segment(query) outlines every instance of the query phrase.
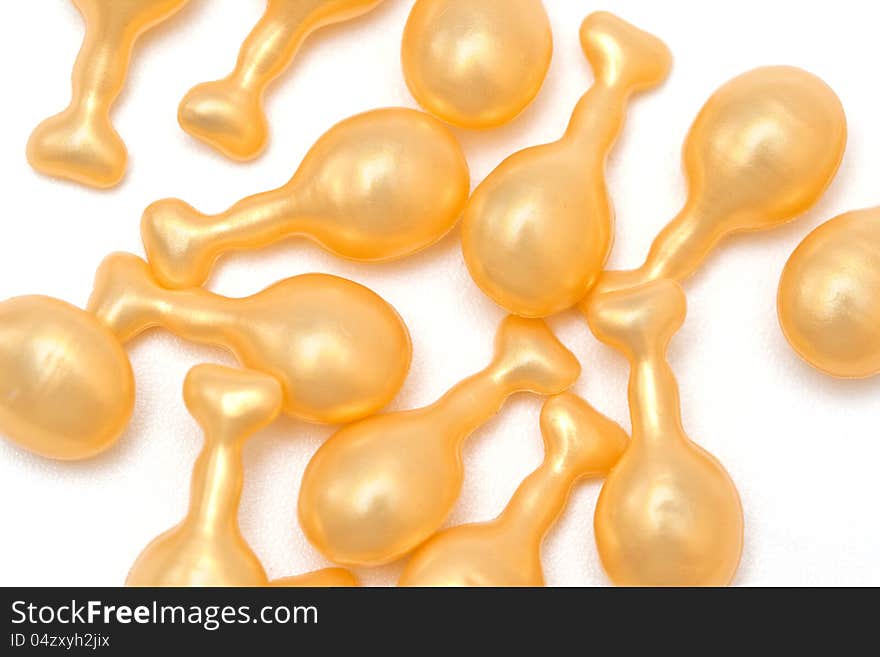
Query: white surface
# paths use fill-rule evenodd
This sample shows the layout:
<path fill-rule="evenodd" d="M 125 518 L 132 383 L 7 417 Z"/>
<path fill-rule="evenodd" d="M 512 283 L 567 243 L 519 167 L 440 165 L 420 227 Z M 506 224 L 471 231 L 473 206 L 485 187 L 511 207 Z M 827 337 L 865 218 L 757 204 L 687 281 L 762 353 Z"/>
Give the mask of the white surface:
<path fill-rule="evenodd" d="M 684 191 L 678 156 L 687 127 L 710 92 L 733 75 L 762 64 L 797 64 L 821 76 L 838 92 L 849 114 L 850 144 L 841 173 L 823 202 L 810 214 L 775 232 L 745 236 L 724 244 L 688 285 L 690 316 L 672 346 L 671 359 L 681 385 L 685 426 L 691 436 L 723 461 L 740 489 L 746 518 L 745 551 L 736 583 L 744 585 L 880 584 L 879 380 L 840 383 L 814 372 L 796 358 L 777 329 L 774 300 L 778 277 L 789 252 L 812 227 L 841 211 L 880 203 L 876 172 L 880 166 L 880 98 L 874 77 L 880 9 L 868 2 L 696 2 L 545 0 L 555 32 L 555 55 L 547 82 L 535 104 L 509 127 L 483 134 L 460 132 L 476 183 L 513 150 L 557 138 L 592 75 L 580 50 L 576 30 L 587 12 L 605 8 L 664 38 L 675 55 L 675 69 L 664 89 L 637 100 L 609 168 L 609 183 L 617 209 L 617 240 L 610 265 L 619 268 L 640 264 L 653 237 L 681 206 Z M 68 103 L 70 68 L 81 42 L 81 20 L 68 0 L 0 3 L 0 59 L 4 82 L 0 148 L 0 299 L 27 293 L 49 294 L 81 305 L 87 300 L 95 267 L 106 253 L 119 249 L 142 254 L 138 230 L 140 212 L 152 200 L 177 195 L 205 211 L 219 211 L 243 196 L 285 183 L 314 139 L 339 119 L 376 106 L 414 105 L 401 78 L 398 43 L 412 0 L 390 0 L 367 17 L 325 30 L 310 41 L 268 99 L 273 143 L 264 157 L 251 165 L 234 165 L 190 139 L 175 123 L 177 102 L 194 83 L 219 77 L 232 67 L 239 44 L 264 8 L 259 0 L 192 0 L 186 10 L 142 40 L 114 120 L 130 151 L 129 176 L 117 190 L 102 193 L 40 177 L 24 161 L 25 140 L 38 121 Z M 0 440 L 0 585 L 121 585 L 133 560 L 148 541 L 180 520 L 187 504 L 190 468 L 200 445 L 200 434 L 181 402 L 181 383 L 188 368 L 202 361 L 232 362 L 225 353 L 184 343 L 163 332 L 152 332 L 130 347 L 139 393 L 133 421 L 117 446 L 96 460 L 77 464 L 52 463 Z M 500 312 L 467 277 L 455 233 L 427 253 L 391 266 L 363 266 L 340 261 L 302 239 L 225 260 L 210 285 L 230 297 L 250 294 L 283 277 L 318 270 L 350 277 L 372 287 L 396 306 L 409 325 L 416 349 L 412 372 L 394 408 L 428 404 L 453 383 L 486 364 Z M 283 419 L 249 444 L 241 526 L 271 576 L 291 575 L 326 565 L 297 526 L 295 509 L 299 480 L 308 457 L 332 430 Z M 449 524 L 492 518 L 543 454 L 537 426 L 540 399 L 520 395 L 466 444 L 466 484 Z M 547 582 L 556 585 L 607 585 L 595 551 L 591 519 L 600 483 L 582 484 L 544 546 Z M 625 364 L 593 339 L 581 317 L 572 312 L 551 322 L 585 367 L 576 391 L 628 428 Z M 394 584 L 400 566 L 358 572 L 367 584 Z"/>

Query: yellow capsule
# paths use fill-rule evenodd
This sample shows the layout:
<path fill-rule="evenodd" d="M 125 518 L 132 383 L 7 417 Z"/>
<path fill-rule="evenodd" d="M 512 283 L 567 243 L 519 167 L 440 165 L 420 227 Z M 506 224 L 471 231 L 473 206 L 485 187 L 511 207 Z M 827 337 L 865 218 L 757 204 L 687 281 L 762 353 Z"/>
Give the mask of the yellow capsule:
<path fill-rule="evenodd" d="M 344 423 L 371 415 L 387 404 L 403 384 L 411 359 L 411 342 L 406 327 L 394 308 L 370 290 L 346 279 L 315 273 L 287 279 L 251 297 L 231 300 L 200 289 L 169 291 L 152 279 L 147 263 L 130 254 L 112 254 L 99 267 L 87 312 L 48 297 L 15 298 L 0 304 L 0 433 L 23 447 L 51 458 L 76 459 L 88 458 L 112 445 L 126 426 L 134 403 L 134 387 L 130 365 L 121 345 L 151 327 L 162 327 L 188 340 L 229 348 L 243 365 L 270 374 L 280 382 L 284 396 L 283 411 L 311 422 Z"/>
<path fill-rule="evenodd" d="M 739 495 L 728 474 L 718 460 L 690 440 L 682 428 L 679 391 L 676 379 L 666 359 L 667 346 L 687 316 L 685 296 L 677 282 L 663 279 L 625 290 L 609 293 L 595 300 L 588 310 L 589 325 L 600 340 L 622 353 L 630 363 L 629 401 L 632 424 L 631 443 L 609 475 L 599 497 L 595 517 L 596 540 L 602 563 L 614 584 L 629 586 L 718 586 L 730 584 L 737 570 L 743 546 L 743 516 Z"/>
<path fill-rule="evenodd" d="M 33 131 L 27 146 L 27 156 L 31 165 L 42 173 L 99 188 L 107 188 L 117 185 L 124 176 L 127 163 L 127 149 L 113 126 L 110 117 L 111 108 L 124 86 L 135 43 L 144 32 L 170 17 L 186 4 L 184 0 L 71 0 L 81 13 L 86 25 L 85 38 L 74 67 L 72 78 L 72 101 L 63 112 L 44 121 Z"/>
<path fill-rule="evenodd" d="M 380 4 L 383 0 L 268 0 L 266 11 L 241 48 L 235 68 L 231 74 L 220 80 L 197 85 L 185 97 L 179 106 L 178 120 L 184 130 L 230 158 L 243 161 L 257 157 L 267 145 L 269 128 L 263 108 L 264 95 L 270 84 L 287 69 L 306 38 L 319 28 L 354 18 L 370 11 Z"/>
<path fill-rule="evenodd" d="M 0 434 L 27 449 L 45 457 L 68 460 L 92 457 L 112 445 L 128 424 L 135 401 L 135 384 L 130 363 L 120 343 L 109 329 L 83 310 L 59 300 L 41 296 L 28 296 L 10 299 L 0 304 Z"/>
<path fill-rule="evenodd" d="M 290 236 L 306 236 L 337 255 L 360 261 L 380 261 L 404 257 L 431 245 L 449 231 L 457 221 L 469 194 L 469 170 L 460 146 L 448 129 L 425 113 L 401 108 L 386 108 L 357 115 L 334 126 L 315 143 L 291 180 L 281 188 L 246 198 L 219 215 L 207 217 L 180 200 L 170 199 L 154 203 L 144 213 L 141 232 L 148 258 L 158 280 L 166 287 L 196 287 L 205 282 L 218 256 L 228 250 L 256 249 Z"/>
<path fill-rule="evenodd" d="M 825 223 L 809 234 L 794 252 L 784 268 L 778 290 L 778 316 L 784 334 L 797 353 L 811 365 L 830 375 L 846 378 L 868 377 L 880 372 L 880 208 L 845 213 Z"/>
<path fill-rule="evenodd" d="M 513 120 L 531 103 L 541 88 L 552 58 L 553 42 L 549 20 L 541 0 L 417 0 L 411 12 L 404 32 L 402 46 L 402 64 L 407 85 L 420 105 L 436 116 L 456 126 L 477 129 L 494 128 Z"/>
<path fill-rule="evenodd" d="M 583 400 L 569 392 L 548 399 L 541 412 L 541 430 L 545 445 L 545 458 L 541 466 L 524 480 L 503 512 L 491 522 L 458 526 L 435 534 L 415 552 L 405 567 L 399 582 L 403 586 L 544 586 L 541 547 L 544 538 L 565 507 L 574 484 L 581 478 L 606 476 L 627 446 L 627 436 L 621 427 L 599 413 Z"/>
<path fill-rule="evenodd" d="M 723 85 L 704 106 L 691 129 L 684 147 L 684 163 L 690 191 L 683 210 L 656 238 L 643 267 L 628 272 L 605 272 L 581 306 L 598 338 L 620 350 L 631 361 L 630 404 L 634 429 L 631 444 L 607 481 L 600 496 L 595 519 L 596 539 L 602 561 L 613 582 L 624 585 L 726 585 L 734 578 L 742 552 L 742 509 L 735 487 L 719 462 L 688 439 L 681 426 L 677 383 L 665 359 L 666 346 L 686 315 L 685 301 L 677 282 L 691 276 L 726 234 L 769 229 L 797 217 L 817 202 L 836 174 L 845 149 L 847 134 L 846 119 L 839 99 L 825 83 L 805 71 L 790 67 L 769 67 L 752 70 Z"/>
<path fill-rule="evenodd" d="M 205 444 L 193 468 L 189 510 L 181 523 L 155 539 L 143 550 L 130 571 L 126 583 L 130 586 L 266 586 L 269 582 L 263 566 L 242 535 L 237 521 L 244 476 L 242 457 L 244 441 L 275 420 L 281 409 L 283 393 L 277 380 L 262 373 L 203 364 L 190 370 L 184 385 L 184 398 L 188 409 L 205 432 Z M 321 585 L 339 578 L 338 569 L 330 569 L 274 582 L 272 586 L 298 586 Z"/>
<path fill-rule="evenodd" d="M 299 520 L 307 537 L 329 560 L 348 565 L 379 565 L 404 556 L 437 531 L 447 517 L 459 495 L 463 479 L 461 444 L 473 431 L 496 414 L 510 394 L 523 391 L 554 395 L 567 389 L 578 377 L 581 369 L 575 357 L 555 338 L 543 321 L 509 317 L 503 321 L 496 336 L 494 359 L 487 368 L 459 383 L 434 404 L 420 409 L 379 415 L 341 429 L 319 448 L 307 467 L 302 482 L 299 501 Z"/>
<path fill-rule="evenodd" d="M 577 104 L 567 131 L 559 141 L 518 152 L 501 163 L 475 191 L 464 212 L 462 227 L 462 244 L 465 261 L 475 282 L 490 297 L 509 312 L 526 317 L 544 317 L 574 306 L 588 293 L 604 267 L 613 240 L 613 212 L 605 184 L 605 160 L 622 127 L 628 100 L 633 92 L 659 84 L 668 75 L 672 58 L 663 42 L 610 14 L 602 12 L 589 15 L 580 29 L 581 46 L 595 71 L 595 85 Z"/>
<path fill-rule="evenodd" d="M 727 82 L 708 99 L 691 127 L 683 149 L 684 169 L 689 191 L 683 210 L 658 234 L 643 265 L 632 271 L 604 273 L 592 293 L 596 295 L 664 278 L 682 281 L 693 273 L 724 237 L 732 233 L 772 229 L 797 217 L 816 204 L 835 176 L 845 151 L 847 136 L 846 116 L 838 97 L 822 80 L 800 69 L 784 66 L 756 68 Z M 587 309 L 592 299 L 586 298 L 581 307 Z"/>
<path fill-rule="evenodd" d="M 152 326 L 160 326 L 190 341 L 227 347 L 244 366 L 274 375 L 283 384 L 285 413 L 312 422 L 333 424 L 349 422 L 370 415 L 385 406 L 403 385 L 411 359 L 411 342 L 405 324 L 393 308 L 368 288 L 342 278 L 323 274 L 308 274 L 286 279 L 255 295 L 241 299 L 225 298 L 198 288 L 171 291 L 157 285 L 145 262 L 134 256 L 119 254 L 109 257 L 99 270 L 88 308 L 125 343 Z"/>

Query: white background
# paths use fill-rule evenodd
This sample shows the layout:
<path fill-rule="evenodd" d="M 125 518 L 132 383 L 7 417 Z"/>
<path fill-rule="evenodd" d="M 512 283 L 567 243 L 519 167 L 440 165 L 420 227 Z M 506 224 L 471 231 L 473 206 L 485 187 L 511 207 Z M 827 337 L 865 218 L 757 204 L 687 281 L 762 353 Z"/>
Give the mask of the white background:
<path fill-rule="evenodd" d="M 512 125 L 483 134 L 458 131 L 477 183 L 508 154 L 528 145 L 556 139 L 593 76 L 578 45 L 578 24 L 589 11 L 606 8 L 665 39 L 676 57 L 673 73 L 663 89 L 635 100 L 624 134 L 609 163 L 608 180 L 617 208 L 617 239 L 610 265 L 616 268 L 640 265 L 653 237 L 681 206 L 685 194 L 678 155 L 689 124 L 708 95 L 725 80 L 756 65 L 797 64 L 823 77 L 839 93 L 848 113 L 851 140 L 841 174 L 819 206 L 800 220 L 770 233 L 748 235 L 726 242 L 688 284 L 689 317 L 669 355 L 680 382 L 687 433 L 724 462 L 740 490 L 746 519 L 745 548 L 737 585 L 880 584 L 880 434 L 880 379 L 843 383 L 816 373 L 796 358 L 779 332 L 774 308 L 777 280 L 787 256 L 812 227 L 842 211 L 880 203 L 880 92 L 876 80 L 878 8 L 869 2 L 695 2 L 545 0 L 556 38 L 552 68 L 538 100 Z M 260 0 L 197 0 L 142 40 L 113 120 L 130 150 L 129 176 L 115 191 L 98 192 L 40 177 L 24 161 L 25 144 L 32 127 L 68 102 L 70 70 L 82 38 L 81 18 L 68 0 L 0 2 L 0 64 L 3 86 L 0 120 L 0 298 L 40 292 L 83 305 L 89 294 L 94 270 L 105 254 L 118 249 L 142 253 L 138 229 L 141 210 L 153 200 L 176 195 L 205 211 L 220 211 L 241 197 L 285 183 L 313 141 L 340 118 L 379 106 L 414 104 L 402 80 L 399 41 L 412 0 L 389 0 L 368 16 L 323 31 L 309 41 L 291 70 L 275 85 L 267 102 L 273 131 L 271 147 L 260 161 L 234 165 L 191 139 L 175 124 L 178 101 L 193 84 L 222 76 L 232 67 L 239 45 L 264 8 Z M 187 504 L 190 471 L 202 437 L 181 402 L 181 384 L 189 367 L 204 361 L 233 363 L 225 352 L 191 345 L 157 330 L 132 343 L 130 350 L 139 395 L 132 423 L 115 448 L 94 460 L 76 464 L 48 462 L 0 440 L 0 585 L 121 585 L 137 554 L 153 537 L 180 521 Z M 228 296 L 245 296 L 287 276 L 313 271 L 328 271 L 366 283 L 394 304 L 410 326 L 415 350 L 412 372 L 393 408 L 421 406 L 487 362 L 501 310 L 481 295 L 466 273 L 455 232 L 429 251 L 398 264 L 373 266 L 342 262 L 303 239 L 224 260 L 210 286 Z M 295 518 L 299 478 L 310 455 L 332 430 L 285 419 L 252 440 L 246 451 L 246 482 L 240 519 L 243 531 L 273 577 L 295 574 L 327 565 L 302 535 Z M 537 424 L 541 400 L 522 394 L 465 444 L 466 486 L 449 524 L 492 518 L 543 455 Z M 548 584 L 607 585 L 596 554 L 591 521 L 600 483 L 589 481 L 576 490 L 564 515 L 545 543 L 544 561 Z M 550 322 L 585 367 L 576 391 L 628 428 L 625 362 L 593 339 L 581 317 L 572 311 Z M 358 573 L 366 584 L 394 584 L 399 571 L 397 565 Z"/>

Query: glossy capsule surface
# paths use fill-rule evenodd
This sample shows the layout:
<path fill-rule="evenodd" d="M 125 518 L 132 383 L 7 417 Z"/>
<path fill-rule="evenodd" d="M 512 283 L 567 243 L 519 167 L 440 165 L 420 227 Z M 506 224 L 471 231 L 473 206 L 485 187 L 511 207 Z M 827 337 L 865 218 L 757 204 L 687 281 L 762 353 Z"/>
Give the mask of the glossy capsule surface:
<path fill-rule="evenodd" d="M 223 79 L 200 84 L 190 90 L 181 102 L 178 112 L 178 122 L 186 132 L 230 158 L 241 161 L 251 160 L 259 156 L 268 143 L 269 127 L 263 106 L 265 95 L 271 83 L 289 67 L 305 39 L 321 27 L 352 19 L 374 9 L 383 0 L 268 0 L 264 14 L 241 46 L 234 70 Z"/>
<path fill-rule="evenodd" d="M 462 221 L 462 246 L 465 262 L 474 281 L 493 300 L 509 312 L 526 317 L 544 317 L 571 308 L 587 294 L 603 270 L 613 239 L 613 211 L 605 183 L 605 160 L 623 125 L 629 98 L 634 92 L 659 84 L 666 78 L 672 61 L 666 46 L 657 38 L 604 11 L 589 15 L 580 28 L 581 45 L 595 72 L 595 83 L 577 104 L 565 135 L 558 141 L 520 151 L 506 159 L 478 186 L 466 207 Z"/>
<path fill-rule="evenodd" d="M 329 129 L 311 148 L 291 180 L 278 189 L 247 197 L 220 214 L 208 216 L 179 199 L 165 199 L 152 204 L 143 214 L 141 229 L 144 246 L 155 276 L 163 286 L 175 288 L 193 287 L 203 285 L 219 256 L 230 251 L 260 248 L 288 237 L 302 236 L 345 258 L 367 262 L 385 261 L 406 257 L 436 242 L 457 223 L 470 191 L 468 164 L 457 140 L 444 125 L 423 112 L 402 108 L 384 108 L 352 116 Z"/>
<path fill-rule="evenodd" d="M 542 409 L 540 425 L 545 447 L 545 458 L 541 465 L 523 481 L 502 513 L 491 522 L 462 525 L 438 532 L 421 546 L 408 561 L 399 581 L 400 586 L 544 586 L 541 548 L 544 538 L 565 507 L 576 482 L 581 479 L 605 476 L 617 461 L 627 445 L 627 437 L 622 428 L 599 413 L 582 399 L 569 392 L 549 398 Z"/>
<path fill-rule="evenodd" d="M 35 169 L 45 174 L 98 188 L 111 188 L 121 181 L 126 171 L 128 154 L 124 143 L 112 124 L 110 115 L 113 104 L 123 90 L 136 41 L 142 34 L 170 17 L 185 5 L 188 0 L 72 0 L 82 15 L 86 26 L 84 42 L 75 63 L 72 75 L 72 97 L 69 105 L 63 112 L 43 121 L 32 133 L 27 145 L 27 159 Z"/>
<path fill-rule="evenodd" d="M 832 89 L 814 74 L 792 66 L 759 67 L 733 78 L 715 91 L 703 106 L 690 129 L 683 148 L 683 167 L 689 190 L 682 211 L 666 225 L 653 242 L 644 264 L 635 270 L 604 272 L 592 292 L 594 296 L 664 278 L 682 282 L 697 270 L 725 237 L 735 233 L 769 230 L 793 220 L 808 210 L 821 198 L 838 171 L 847 143 L 847 121 L 841 102 Z M 589 295 L 580 306 L 586 310 L 592 301 Z"/>
<path fill-rule="evenodd" d="M 373 414 L 387 404 L 402 385 L 409 368 L 412 350 L 408 330 L 395 309 L 368 288 L 336 276 L 313 274 L 289 278 L 243 300 L 226 298 L 201 289 L 170 290 L 158 285 L 145 261 L 130 254 L 119 253 L 108 256 L 99 268 L 86 311 L 57 300 L 38 296 L 14 298 L 0 303 L 0 434 L 21 446 L 49 458 L 85 459 L 110 447 L 123 432 L 133 409 L 135 392 L 131 367 L 122 345 L 151 328 L 160 327 L 194 342 L 227 347 L 244 366 L 272 375 L 283 387 L 285 413 L 317 423 L 343 423 Z"/>
<path fill-rule="evenodd" d="M 723 586 L 731 583 L 738 568 L 743 547 L 743 512 L 737 489 L 721 463 L 687 436 L 682 424 L 679 388 L 666 354 L 669 343 L 686 318 L 686 299 L 679 284 L 667 278 L 601 296 L 590 307 L 587 317 L 598 339 L 620 352 L 630 362 L 629 399 L 632 428 L 630 444 L 607 478 L 597 502 L 594 525 L 601 562 L 613 583 L 624 586 Z"/>
<path fill-rule="evenodd" d="M 577 359 L 554 336 L 544 322 L 508 316 L 496 332 L 494 357 L 488 367 L 455 385 L 437 402 L 422 408 L 378 415 L 347 426 L 329 438 L 315 453 L 304 473 L 299 500 L 299 519 L 304 532 L 316 548 L 330 560 L 346 565 L 380 565 L 404 556 L 437 531 L 451 511 L 459 495 L 464 476 L 461 452 L 464 439 L 498 412 L 508 397 L 517 392 L 529 391 L 541 394 L 557 394 L 571 386 L 581 372 Z"/>
<path fill-rule="evenodd" d="M 864 378 L 880 372 L 880 209 L 874 208 L 844 214 L 828 221 L 811 232 L 796 249 L 784 268 L 779 285 L 777 305 L 779 320 L 786 338 L 799 355 L 817 369 L 834 376 L 844 378 Z"/>
<path fill-rule="evenodd" d="M 475 129 L 494 128 L 511 121 L 529 105 L 541 89 L 551 61 L 553 45 L 550 23 L 541 0 L 417 0 L 411 11 L 403 36 L 401 59 L 407 85 L 419 104 L 434 115 L 456 126 Z"/>
<path fill-rule="evenodd" d="M 241 533 L 238 517 L 244 478 L 243 448 L 246 440 L 271 423 L 281 412 L 283 393 L 277 379 L 261 373 L 212 365 L 199 365 L 190 371 L 184 383 L 184 398 L 188 409 L 204 431 L 205 442 L 193 468 L 189 509 L 181 523 L 153 540 L 140 554 L 129 573 L 126 584 L 132 586 L 357 586 L 355 577 L 341 569 L 330 569 L 270 582 L 260 561 Z"/>

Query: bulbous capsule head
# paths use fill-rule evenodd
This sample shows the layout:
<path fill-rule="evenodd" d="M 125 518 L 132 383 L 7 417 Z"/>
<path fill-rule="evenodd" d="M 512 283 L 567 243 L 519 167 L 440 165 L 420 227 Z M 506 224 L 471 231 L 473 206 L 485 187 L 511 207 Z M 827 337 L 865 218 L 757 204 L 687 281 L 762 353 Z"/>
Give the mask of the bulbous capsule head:
<path fill-rule="evenodd" d="M 584 169 L 581 150 L 561 148 L 560 143 L 523 150 L 508 158 L 480 184 L 466 206 L 462 221 L 462 251 L 470 274 L 482 291 L 505 310 L 523 317 L 535 318 L 546 317 L 570 308 L 586 295 L 602 271 L 612 242 L 612 211 L 601 170 Z"/>
<path fill-rule="evenodd" d="M 544 317 L 569 309 L 586 296 L 601 274 L 613 241 L 613 210 L 605 182 L 605 161 L 624 121 L 629 95 L 665 78 L 671 59 L 663 42 L 608 13 L 599 12 L 585 19 L 581 34 L 584 50 L 595 68 L 596 80 L 593 88 L 577 103 L 567 133 L 557 142 L 525 149 L 507 158 L 477 188 L 466 206 L 462 221 L 462 252 L 471 276 L 484 293 L 509 312 L 525 317 Z"/>
<path fill-rule="evenodd" d="M 434 243 L 451 230 L 459 218 L 470 192 L 470 177 L 467 162 L 458 141 L 448 128 L 425 113 L 405 108 L 383 108 L 353 116 L 335 125 L 314 144 L 288 187 L 301 217 L 300 232 L 344 257 L 365 261 L 389 260 L 409 255 Z"/>
<path fill-rule="evenodd" d="M 0 303 L 0 433 L 28 450 L 50 458 L 73 460 L 89 458 L 111 446 L 125 429 L 132 412 L 135 397 L 134 382 L 130 364 L 118 340 L 91 315 L 66 303 L 51 298 L 31 296 L 16 298 Z"/>
<path fill-rule="evenodd" d="M 324 443 L 309 463 L 303 476 L 298 505 L 300 525 L 308 538 L 322 554 L 333 561 L 344 565 L 373 566 L 388 563 L 405 555 L 436 531 L 451 510 L 460 491 L 463 474 L 454 418 L 439 416 L 428 408 L 376 416 L 345 427 Z"/>
<path fill-rule="evenodd" d="M 588 310 L 588 319 L 596 337 L 625 354 L 631 363 L 629 401 L 633 427 L 631 442 L 607 478 L 596 509 L 595 530 L 597 545 L 604 567 L 614 584 L 633 586 L 717 586 L 729 584 L 736 572 L 742 551 L 743 517 L 738 492 L 726 471 L 716 459 L 688 439 L 681 424 L 679 390 L 665 355 L 667 345 L 684 320 L 686 309 L 684 293 L 676 281 L 661 279 L 638 286 L 596 296 Z"/>
<path fill-rule="evenodd" d="M 313 145 L 293 179 L 280 189 L 246 198 L 221 215 L 206 216 L 177 198 L 157 201 L 145 210 L 140 230 L 152 269 L 161 284 L 176 289 L 204 284 L 217 258 L 225 251 L 260 247 L 288 236 L 306 236 L 339 256 L 361 261 L 383 261 L 405 257 L 436 242 L 454 226 L 470 193 L 468 164 L 454 135 L 442 124 L 423 112 L 402 108 L 387 108 L 359 114 L 335 125 Z"/>
<path fill-rule="evenodd" d="M 549 20 L 540 0 L 418 0 L 411 11 L 403 36 L 402 61 L 406 82 L 417 101 L 432 114 L 457 126 L 476 129 L 494 128 L 511 121 L 530 104 L 541 88 L 552 58 L 553 42 Z"/>
<path fill-rule="evenodd" d="M 812 206 L 824 192 L 836 174 L 844 153 L 847 136 L 846 116 L 838 97 L 822 80 L 800 69 L 784 66 L 757 68 L 735 78 L 716 91 L 704 106 L 693 124 L 684 146 L 684 167 L 690 185 L 689 205 L 719 224 L 713 228 L 719 235 L 727 232 L 766 229 L 792 219 Z"/>
<path fill-rule="evenodd" d="M 797 247 L 784 268 L 779 286 L 777 308 L 781 327 L 790 344 L 801 357 L 816 368 L 833 376 L 848 378 L 863 378 L 880 372 L 880 208 L 843 214 L 818 227 Z"/>
<path fill-rule="evenodd" d="M 280 382 L 284 395 L 284 412 L 307 421 L 333 424 L 353 421 L 379 411 L 401 388 L 411 363 L 412 348 L 408 329 L 395 309 L 377 294 L 363 286 L 343 278 L 321 274 L 309 274 L 286 279 L 248 298 L 230 299 L 197 288 L 170 291 L 156 284 L 145 261 L 130 254 L 111 254 L 99 268 L 88 307 L 123 343 L 151 327 L 162 327 L 183 338 L 228 348 L 245 367 L 270 374 Z"/>
<path fill-rule="evenodd" d="M 303 477 L 299 501 L 299 521 L 310 541 L 326 556 L 337 563 L 355 565 L 379 565 L 404 556 L 438 530 L 453 507 L 462 486 L 461 442 L 474 430 L 493 415 L 509 394 L 526 390 L 548 394 L 559 393 L 573 383 L 581 371 L 578 362 L 541 321 L 510 317 L 502 323 L 495 340 L 495 358 L 486 370 L 458 384 L 432 406 L 373 417 L 341 429 L 322 445 L 310 462 Z"/>
<path fill-rule="evenodd" d="M 609 475 L 598 500 L 594 523 L 597 546 L 602 563 L 611 581 L 620 586 L 726 586 L 733 580 L 740 561 L 743 543 L 743 517 L 739 495 L 727 472 L 715 458 L 683 436 L 668 436 L 662 443 L 643 444 L 633 436 L 633 441 Z"/>
<path fill-rule="evenodd" d="M 288 279 L 242 302 L 241 322 L 230 330 L 229 345 L 245 366 L 271 374 L 281 382 L 285 397 L 284 412 L 311 422 L 332 424 L 352 422 L 377 412 L 395 397 L 404 382 L 411 362 L 412 348 L 409 333 L 402 319 L 391 305 L 368 288 L 342 278 L 319 274 L 311 274 Z"/>
<path fill-rule="evenodd" d="M 130 570 L 126 580 L 126 586 L 135 587 L 260 587 L 268 585 L 268 579 L 264 569 L 257 557 L 240 536 L 231 539 L 225 536 L 219 540 L 212 534 L 182 523 L 154 539 L 140 554 Z"/>

